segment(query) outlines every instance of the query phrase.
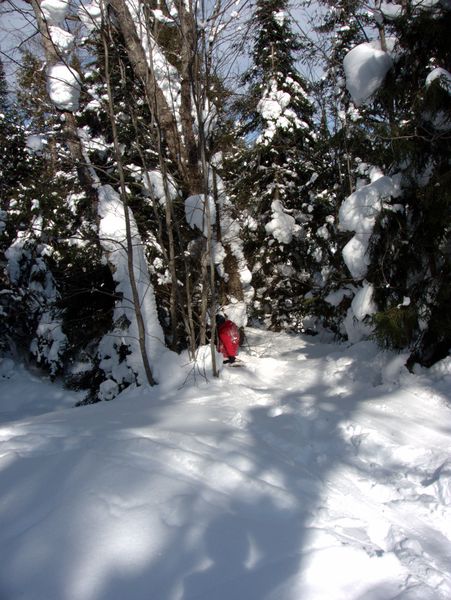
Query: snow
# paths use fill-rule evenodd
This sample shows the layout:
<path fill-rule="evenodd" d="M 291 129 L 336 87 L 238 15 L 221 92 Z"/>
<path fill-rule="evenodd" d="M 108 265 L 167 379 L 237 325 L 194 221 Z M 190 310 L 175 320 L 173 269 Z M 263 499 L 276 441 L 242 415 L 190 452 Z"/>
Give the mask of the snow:
<path fill-rule="evenodd" d="M 82 22 L 90 33 L 101 27 L 102 22 L 102 6 L 100 0 L 94 0 L 88 4 L 82 2 L 78 10 L 78 14 Z"/>
<path fill-rule="evenodd" d="M 280 10 L 278 11 L 274 11 L 272 15 L 275 22 L 281 27 L 285 24 L 287 16 L 285 12 L 286 11 Z"/>
<path fill-rule="evenodd" d="M 214 170 L 210 169 L 209 174 L 210 186 L 216 187 L 220 212 L 221 242 L 235 258 L 237 262 L 239 276 L 241 284 L 245 303 L 249 304 L 254 295 L 254 290 L 251 284 L 252 280 L 252 274 L 248 268 L 247 261 L 243 251 L 242 232 L 239 220 L 235 218 L 235 207 L 226 192 L 225 184 L 219 175 L 215 171 L 215 177 L 213 176 Z M 243 319 L 234 321 L 239 326 L 245 326 L 247 322 L 246 312 L 240 313 Z M 219 158 L 217 153 L 214 157 L 214 162 L 217 163 Z M 220 266 L 217 271 L 221 272 Z M 213 179 L 215 179 L 216 186 L 215 185 Z"/>
<path fill-rule="evenodd" d="M 73 48 L 75 39 L 73 34 L 67 31 L 62 29 L 58 26 L 50 25 L 49 30 L 50 37 L 58 53 L 62 54 L 66 54 L 70 52 Z"/>
<path fill-rule="evenodd" d="M 38 152 L 42 150 L 44 146 L 45 142 L 45 139 L 43 135 L 37 134 L 32 134 L 26 137 L 26 144 L 27 148 L 33 152 Z"/>
<path fill-rule="evenodd" d="M 234 322 L 239 328 L 244 327 L 247 323 L 247 309 L 245 301 L 240 301 L 232 297 L 229 303 L 222 306 L 221 312 L 227 316 L 227 318 Z"/>
<path fill-rule="evenodd" d="M 73 112 L 77 110 L 79 106 L 80 86 L 80 79 L 78 73 L 72 68 L 62 63 L 58 63 L 48 68 L 47 77 L 47 86 L 50 99 L 57 108 L 64 111 Z"/>
<path fill-rule="evenodd" d="M 354 237 L 347 243 L 342 252 L 345 263 L 354 278 L 361 279 L 365 277 L 369 263 L 367 252 L 369 241 L 378 215 L 382 209 L 384 200 L 398 197 L 400 193 L 400 179 L 398 175 L 385 177 L 379 169 L 371 168 L 370 173 L 371 182 L 361 187 L 349 196 L 342 204 L 339 211 L 339 229 L 343 231 L 350 231 L 355 232 Z"/>
<path fill-rule="evenodd" d="M 348 297 L 352 297 L 353 293 L 349 288 L 342 288 L 331 292 L 323 299 L 330 305 L 336 307 L 340 305 L 344 298 Z"/>
<path fill-rule="evenodd" d="M 438 79 L 440 86 L 449 94 L 451 94 L 451 73 L 445 69 L 438 67 L 430 72 L 427 77 L 425 83 L 426 87 L 429 87 L 432 83 L 434 81 Z"/>
<path fill-rule="evenodd" d="M 381 1 L 380 4 L 380 11 L 382 12 L 383 16 L 386 20 L 393 20 L 400 17 L 403 13 L 403 7 L 400 5 Z"/>
<path fill-rule="evenodd" d="M 185 213 L 187 224 L 193 229 L 198 228 L 206 238 L 208 234 L 208 217 L 209 217 L 211 227 L 215 225 L 216 217 L 216 208 L 214 200 L 212 196 L 208 195 L 208 205 L 207 205 L 204 194 L 196 194 L 188 197 L 185 201 Z M 209 209 L 209 214 L 208 216 L 207 209 Z"/>
<path fill-rule="evenodd" d="M 42 13 L 44 17 L 49 23 L 56 24 L 61 23 L 66 18 L 69 8 L 69 0 L 42 0 L 40 6 Z"/>
<path fill-rule="evenodd" d="M 166 204 L 166 194 L 164 178 L 160 170 L 153 170 L 142 173 L 142 181 L 145 188 L 150 194 L 152 198 L 157 199 L 162 205 Z M 170 174 L 167 174 L 167 193 L 172 201 L 178 197 L 178 192 L 176 184 Z"/>
<path fill-rule="evenodd" d="M 110 263 L 114 269 L 113 276 L 116 283 L 115 291 L 119 298 L 116 302 L 113 319 L 115 325 L 114 329 L 102 339 L 99 345 L 99 352 L 102 358 L 100 365 L 104 372 L 111 375 L 109 383 L 103 386 L 101 392 L 106 394 L 104 399 L 109 399 L 115 389 L 114 384 L 131 383 L 136 375 L 140 384 L 147 380 L 142 364 L 139 343 L 138 328 L 129 273 L 125 217 L 124 206 L 119 196 L 111 186 L 107 185 L 98 188 L 99 203 L 98 207 L 99 221 L 99 238 Z M 133 260 L 133 269 L 141 311 L 146 329 L 145 336 L 145 344 L 151 367 L 155 369 L 155 377 L 163 376 L 158 365 L 161 360 L 171 361 L 169 354 L 164 345 L 164 335 L 158 319 L 154 290 L 150 280 L 143 244 L 139 234 L 135 220 L 131 210 L 127 209 L 130 222 L 130 232 Z M 123 362 L 119 362 L 117 349 L 121 344 L 128 345 L 132 351 Z M 124 322 L 129 324 L 124 328 Z"/>
<path fill-rule="evenodd" d="M 447 600 L 451 595 L 451 553 L 450 364 L 438 374 L 423 368 L 411 375 L 403 365 L 405 357 L 381 351 L 371 342 L 340 346 L 317 338 L 246 330 L 249 347 L 240 349 L 245 367 L 224 369 L 219 380 L 190 379 L 183 385 L 127 390 L 111 402 L 69 409 L 77 395 L 30 374 L 11 360 L 0 362 L 1 449 L 0 460 L 0 583 L 1 597 L 10 600 L 147 600 L 150 596 L 159 600 L 323 600 Z"/>
<path fill-rule="evenodd" d="M 447 0 L 413 0 L 412 4 L 414 8 L 418 8 L 420 10 L 429 10 L 433 9 L 439 5 L 440 4 L 445 4 L 446 7 Z"/>
<path fill-rule="evenodd" d="M 371 182 L 365 185 L 361 182 L 359 188 L 344 201 L 339 210 L 339 229 L 343 231 L 350 231 L 355 233 L 342 250 L 343 259 L 354 280 L 363 280 L 367 274 L 370 258 L 367 251 L 377 218 L 383 207 L 394 208 L 387 202 L 392 198 L 398 197 L 401 193 L 399 175 L 385 176 L 377 167 L 362 166 L 362 170 L 368 174 Z M 373 333 L 373 327 L 364 318 L 373 314 L 378 310 L 373 300 L 374 289 L 370 283 L 364 280 L 357 290 L 343 322 L 343 332 L 351 343 L 355 343 L 360 341 Z M 332 304 L 342 301 L 343 297 L 337 296 L 331 296 L 328 301 Z"/>
<path fill-rule="evenodd" d="M 282 203 L 278 200 L 274 200 L 271 205 L 272 214 L 271 212 L 272 219 L 265 226 L 265 231 L 269 234 L 281 244 L 288 244 L 292 241 L 293 235 L 300 231 L 300 226 L 295 223 L 295 219 L 290 215 L 285 212 Z"/>
<path fill-rule="evenodd" d="M 386 75 L 391 68 L 393 63 L 392 59 L 389 53 L 381 50 L 379 41 L 373 41 L 360 44 L 348 52 L 343 60 L 343 64 L 346 80 L 346 86 L 355 105 L 360 106 L 370 99 L 378 90 L 382 84 Z"/>
<path fill-rule="evenodd" d="M 148 63 L 167 102 L 169 108 L 173 113 L 177 123 L 180 127 L 181 84 L 178 70 L 168 61 L 164 53 L 150 31 L 147 25 L 147 18 L 145 12 L 145 4 L 134 0 L 126 0 L 127 7 L 133 19 L 138 37 L 147 59 Z M 173 11 L 169 9 L 171 16 L 173 16 Z"/>
<path fill-rule="evenodd" d="M 354 315 L 358 321 L 362 321 L 366 316 L 374 314 L 375 310 L 375 305 L 373 301 L 374 288 L 371 284 L 364 280 L 361 287 L 354 297 L 351 305 Z"/>
<path fill-rule="evenodd" d="M 163 24 L 165 24 L 174 25 L 175 23 L 174 19 L 170 17 L 168 17 L 163 13 L 161 9 L 152 9 L 151 12 L 153 13 L 155 20 Z"/>
<path fill-rule="evenodd" d="M 298 117 L 294 111 L 290 108 L 291 96 L 288 92 L 278 89 L 277 81 L 272 79 L 269 84 L 258 104 L 257 109 L 265 123 L 265 129 L 262 134 L 257 140 L 258 143 L 263 143 L 267 144 L 274 136 L 278 130 L 308 129 L 308 125 Z M 291 79 L 291 87 L 298 93 L 303 93 L 302 87 Z"/>

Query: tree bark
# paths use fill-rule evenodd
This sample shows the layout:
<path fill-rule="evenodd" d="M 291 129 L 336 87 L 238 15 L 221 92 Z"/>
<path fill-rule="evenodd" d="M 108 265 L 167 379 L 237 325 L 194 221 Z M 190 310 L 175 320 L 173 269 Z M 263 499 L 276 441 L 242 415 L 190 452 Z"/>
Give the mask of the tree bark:
<path fill-rule="evenodd" d="M 126 232 L 127 262 L 129 280 L 132 292 L 132 301 L 138 329 L 138 338 L 142 362 L 148 383 L 152 386 L 156 383 L 154 379 L 147 351 L 146 342 L 146 329 L 141 308 L 141 302 L 137 285 L 134 268 L 133 245 L 125 178 L 115 117 L 111 85 L 110 81 L 108 43 L 104 32 L 103 41 L 105 57 L 105 77 L 108 99 L 108 109 L 113 140 L 114 150 L 119 176 L 120 188 L 120 194 L 123 206 Z"/>
<path fill-rule="evenodd" d="M 185 90 L 182 97 L 186 107 L 183 111 L 182 123 L 184 121 L 182 128 L 185 137 L 182 141 L 173 110 L 169 105 L 157 81 L 153 70 L 149 64 L 142 44 L 137 32 L 132 16 L 123 0 L 107 0 L 117 18 L 118 26 L 123 37 L 128 57 L 135 72 L 144 85 L 148 102 L 152 112 L 157 113 L 163 136 L 171 158 L 177 167 L 181 181 L 185 184 L 187 192 L 191 194 L 199 192 L 199 170 L 197 162 L 193 157 L 193 151 L 192 140 L 194 136 L 192 122 L 189 127 L 187 115 L 188 103 Z M 182 79 L 182 87 L 186 89 L 186 82 Z M 183 48 L 182 55 L 186 52 Z"/>

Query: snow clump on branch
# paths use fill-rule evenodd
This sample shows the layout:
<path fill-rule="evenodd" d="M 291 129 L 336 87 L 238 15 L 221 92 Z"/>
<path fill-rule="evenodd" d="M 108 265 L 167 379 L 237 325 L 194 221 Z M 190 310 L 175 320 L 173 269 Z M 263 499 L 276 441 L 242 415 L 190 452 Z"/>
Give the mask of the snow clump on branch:
<path fill-rule="evenodd" d="M 267 123 L 266 128 L 262 135 L 258 138 L 257 142 L 266 144 L 275 136 L 277 129 L 292 131 L 295 129 L 308 129 L 308 125 L 298 117 L 294 111 L 289 107 L 291 100 L 291 95 L 284 91 L 278 89 L 277 83 L 274 79 L 257 105 L 257 110 Z"/>
<path fill-rule="evenodd" d="M 344 58 L 343 64 L 346 80 L 346 86 L 355 105 L 360 106 L 370 99 L 379 89 L 383 82 L 387 73 L 392 67 L 393 61 L 389 53 L 381 49 L 379 40 L 360 44 L 348 52 Z"/>
<path fill-rule="evenodd" d="M 61 23 L 66 18 L 69 8 L 69 0 L 42 0 L 40 7 L 43 15 L 47 22 L 55 24 Z"/>
<path fill-rule="evenodd" d="M 271 205 L 272 213 L 272 218 L 270 222 L 265 225 L 266 232 L 274 237 L 280 244 L 289 244 L 292 240 L 294 234 L 300 230 L 300 226 L 296 225 L 295 219 L 284 211 L 282 203 L 278 200 L 274 200 Z"/>
<path fill-rule="evenodd" d="M 49 25 L 49 32 L 52 42 L 57 50 L 61 54 L 67 54 L 71 52 L 74 46 L 74 36 L 69 32 L 64 30 L 59 27 L 54 25 Z"/>
<path fill-rule="evenodd" d="M 369 262 L 367 251 L 369 243 L 377 217 L 383 206 L 383 199 L 400 196 L 400 177 L 396 175 L 392 177 L 384 176 L 379 169 L 373 168 L 370 172 L 371 183 L 363 186 L 348 197 L 343 203 L 339 211 L 339 230 L 356 232 L 354 237 L 347 243 L 342 252 L 344 261 L 354 279 L 363 279 L 366 275 Z"/>
<path fill-rule="evenodd" d="M 204 194 L 196 194 L 188 197 L 185 201 L 185 214 L 187 223 L 192 229 L 197 228 L 207 237 L 208 233 L 207 210 L 207 204 Z M 210 224 L 214 226 L 216 219 L 216 209 L 214 200 L 212 196 L 208 196 L 208 203 L 210 214 Z"/>
<path fill-rule="evenodd" d="M 70 67 L 62 63 L 58 63 L 48 68 L 47 76 L 47 86 L 50 99 L 57 108 L 64 111 L 73 112 L 78 110 L 80 93 L 80 82 L 78 73 Z"/>

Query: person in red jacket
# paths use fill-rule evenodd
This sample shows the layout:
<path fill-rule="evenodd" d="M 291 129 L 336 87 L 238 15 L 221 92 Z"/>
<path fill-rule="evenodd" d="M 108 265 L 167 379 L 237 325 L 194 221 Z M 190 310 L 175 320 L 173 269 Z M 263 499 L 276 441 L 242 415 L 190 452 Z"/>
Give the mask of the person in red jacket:
<path fill-rule="evenodd" d="M 237 325 L 230 320 L 226 319 L 223 315 L 217 315 L 216 320 L 218 340 L 218 351 L 224 355 L 224 364 L 235 362 L 238 351 L 240 338 L 239 331 Z"/>

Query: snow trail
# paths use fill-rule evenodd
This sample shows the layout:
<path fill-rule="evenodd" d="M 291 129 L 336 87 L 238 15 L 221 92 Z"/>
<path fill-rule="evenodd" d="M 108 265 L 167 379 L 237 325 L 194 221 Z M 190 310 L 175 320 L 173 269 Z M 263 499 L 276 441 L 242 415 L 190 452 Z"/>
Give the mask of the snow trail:
<path fill-rule="evenodd" d="M 24 399 L 13 411 L 15 391 L 27 394 L 26 382 L 11 375 L 0 381 L 0 403 L 17 418 L 0 427 L 0 597 L 9 600 L 191 600 L 391 600 L 445 600 L 451 596 L 450 439 L 448 394 L 451 384 L 447 370 L 438 377 L 427 371 L 414 375 L 394 366 L 397 358 L 366 341 L 348 347 L 313 338 L 248 329 L 249 346 L 240 352 L 245 368 L 223 370 L 220 380 L 162 389 L 143 387 L 125 392 L 113 402 L 38 414 Z M 67 399 L 55 394 L 50 406 Z M 36 400 L 36 379 L 29 384 Z M 48 383 L 42 394 L 51 394 Z"/>

